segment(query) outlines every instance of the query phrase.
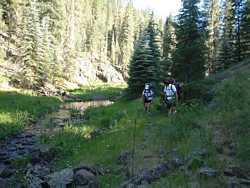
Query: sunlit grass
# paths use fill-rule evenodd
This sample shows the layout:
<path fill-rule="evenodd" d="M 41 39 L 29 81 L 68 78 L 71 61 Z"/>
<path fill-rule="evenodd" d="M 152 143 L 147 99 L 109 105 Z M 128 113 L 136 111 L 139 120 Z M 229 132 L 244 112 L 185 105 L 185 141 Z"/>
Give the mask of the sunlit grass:
<path fill-rule="evenodd" d="M 6 91 L 0 91 L 0 140 L 8 136 L 15 134 L 31 124 L 32 121 L 36 121 L 40 117 L 58 107 L 60 103 L 59 99 L 51 97 L 40 97 L 36 96 L 30 92 Z"/>
<path fill-rule="evenodd" d="M 124 90 L 127 86 L 126 84 L 95 84 L 97 85 L 89 86 L 85 86 L 80 89 L 72 90 L 70 92 L 77 97 L 83 100 L 88 100 L 101 99 L 106 98 L 104 99 L 114 100 L 118 98 L 122 95 Z"/>

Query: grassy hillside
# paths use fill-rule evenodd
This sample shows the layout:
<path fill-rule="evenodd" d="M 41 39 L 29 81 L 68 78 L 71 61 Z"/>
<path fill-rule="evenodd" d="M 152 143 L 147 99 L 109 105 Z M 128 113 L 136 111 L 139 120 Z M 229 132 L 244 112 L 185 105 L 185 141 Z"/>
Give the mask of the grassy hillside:
<path fill-rule="evenodd" d="M 138 173 L 144 169 L 151 169 L 160 162 L 165 161 L 171 161 L 171 157 L 170 153 L 174 152 L 177 157 L 184 162 L 181 168 L 172 171 L 170 175 L 162 178 L 158 181 L 150 185 L 153 187 L 163 187 L 167 185 L 174 187 L 191 187 L 195 185 L 202 187 L 224 187 L 230 179 L 224 175 L 224 170 L 231 166 L 236 166 L 246 174 L 250 172 L 250 122 L 250 97 L 249 72 L 247 72 L 215 84 L 215 81 L 209 81 L 199 82 L 198 86 L 210 90 L 204 93 L 211 93 L 209 103 L 203 98 L 207 99 L 206 95 L 197 99 L 190 99 L 188 104 L 181 104 L 178 108 L 178 112 L 175 116 L 168 117 L 166 112 L 159 110 L 159 100 L 155 100 L 150 114 L 144 113 L 141 100 L 129 101 L 119 101 L 108 107 L 93 108 L 88 110 L 85 116 L 87 120 L 85 123 L 69 125 L 57 134 L 51 137 L 44 137 L 43 141 L 61 149 L 61 157 L 57 163 L 57 168 L 63 168 L 67 166 L 73 166 L 81 163 L 94 164 L 98 164 L 109 169 L 110 173 L 100 178 L 102 187 L 117 187 L 124 179 L 127 173 L 131 172 L 131 168 L 135 169 L 135 173 Z M 127 165 L 127 172 L 117 162 L 118 157 L 123 151 L 136 151 L 132 162 Z M 204 166 L 217 170 L 217 177 L 203 177 L 199 175 L 199 169 Z M 132 168 L 131 164 L 136 164 Z M 209 87 L 205 84 L 210 83 Z M 200 155 L 196 153 L 205 153 Z M 241 181 L 236 178 L 235 181 Z"/>
<path fill-rule="evenodd" d="M 56 108 L 60 105 L 60 100 L 56 98 L 43 97 L 39 97 L 34 95 L 29 92 L 7 91 L 0 91 L 0 140 L 1 140 L 22 130 L 43 115 Z"/>

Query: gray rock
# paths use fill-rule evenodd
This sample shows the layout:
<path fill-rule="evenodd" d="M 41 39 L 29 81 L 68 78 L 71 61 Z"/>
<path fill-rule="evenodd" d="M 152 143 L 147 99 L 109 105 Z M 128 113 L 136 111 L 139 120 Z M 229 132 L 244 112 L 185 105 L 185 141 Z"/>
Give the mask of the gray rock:
<path fill-rule="evenodd" d="M 116 162 L 120 165 L 127 165 L 129 161 L 129 160 L 132 156 L 133 152 L 128 150 L 125 151 L 123 151 L 118 157 L 118 161 Z"/>
<path fill-rule="evenodd" d="M 78 171 L 74 174 L 74 183 L 77 185 L 84 185 L 84 186 L 93 184 L 97 184 L 96 179 L 96 177 L 90 172 L 84 169 L 82 169 Z"/>
<path fill-rule="evenodd" d="M 30 174 L 32 174 L 40 178 L 44 178 L 45 177 L 49 174 L 50 174 L 50 169 L 48 167 L 40 165 L 41 164 L 37 164 L 33 166 L 29 166 L 31 167 L 26 171 Z"/>
<path fill-rule="evenodd" d="M 168 173 L 170 169 L 168 164 L 166 163 L 162 163 L 158 165 L 153 169 L 154 174 L 158 176 L 158 177 L 162 177 L 166 175 L 168 174 L 166 173 Z"/>
<path fill-rule="evenodd" d="M 0 178 L 0 188 L 6 188 L 7 186 L 7 180 L 2 178 Z"/>
<path fill-rule="evenodd" d="M 102 168 L 97 166 L 93 166 L 82 164 L 81 165 L 73 170 L 74 171 L 74 175 L 77 171 L 82 170 L 86 170 L 90 172 L 96 176 L 103 175 L 105 174 L 105 170 Z"/>
<path fill-rule="evenodd" d="M 7 167 L 3 169 L 0 177 L 4 178 L 8 178 L 12 176 L 15 172 L 15 170 L 11 168 L 9 168 L 6 166 Z"/>
<path fill-rule="evenodd" d="M 27 188 L 42 188 L 42 183 L 43 183 L 45 182 L 38 177 L 30 173 L 27 173 L 25 178 L 26 180 Z"/>
<path fill-rule="evenodd" d="M 170 161 L 172 167 L 174 168 L 178 168 L 184 165 L 184 161 L 180 158 L 176 156 L 172 156 L 172 159 Z"/>
<path fill-rule="evenodd" d="M 201 175 L 209 177 L 216 177 L 218 175 L 218 171 L 214 169 L 207 167 L 202 167 L 201 169 L 200 167 L 199 174 Z"/>
<path fill-rule="evenodd" d="M 0 164 L 0 176 L 1 178 L 2 174 L 7 167 L 5 164 Z"/>
<path fill-rule="evenodd" d="M 239 181 L 241 185 L 243 185 L 250 186 L 250 180 L 248 179 L 240 179 L 240 181 Z"/>
<path fill-rule="evenodd" d="M 43 159 L 44 161 L 48 161 L 48 162 L 52 160 L 56 157 L 56 153 L 57 153 L 55 148 L 47 146 L 43 146 L 39 148 L 39 157 Z"/>
<path fill-rule="evenodd" d="M 51 186 L 49 187 L 58 188 L 64 188 L 64 187 L 66 188 L 67 185 L 71 185 L 73 183 L 73 179 L 74 175 L 73 170 L 69 168 L 65 169 L 59 172 L 56 172 L 47 176 L 46 178 L 48 183 Z"/>
<path fill-rule="evenodd" d="M 239 167 L 235 166 L 231 166 L 227 167 L 224 171 L 224 175 L 227 176 L 231 177 L 236 176 L 238 178 L 249 179 L 248 174 L 247 176 L 247 171 Z"/>
<path fill-rule="evenodd" d="M 231 181 L 226 184 L 226 188 L 240 188 L 240 184 L 236 182 Z"/>

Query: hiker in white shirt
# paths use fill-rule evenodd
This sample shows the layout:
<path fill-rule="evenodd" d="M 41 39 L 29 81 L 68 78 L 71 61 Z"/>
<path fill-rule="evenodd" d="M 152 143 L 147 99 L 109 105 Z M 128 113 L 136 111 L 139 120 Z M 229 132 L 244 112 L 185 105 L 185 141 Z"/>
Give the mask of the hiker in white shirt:
<path fill-rule="evenodd" d="M 168 80 L 164 81 L 164 83 L 165 85 L 163 90 L 164 96 L 164 101 L 166 105 L 169 110 L 169 114 L 172 114 L 176 112 L 176 105 L 178 102 L 178 96 L 176 87 L 173 83 L 175 82 L 172 80 Z"/>

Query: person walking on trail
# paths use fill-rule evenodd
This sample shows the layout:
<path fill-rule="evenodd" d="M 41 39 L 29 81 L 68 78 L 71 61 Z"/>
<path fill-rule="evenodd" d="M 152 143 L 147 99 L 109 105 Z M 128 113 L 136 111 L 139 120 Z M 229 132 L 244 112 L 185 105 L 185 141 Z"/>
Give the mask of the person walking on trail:
<path fill-rule="evenodd" d="M 168 80 L 164 81 L 164 83 L 165 85 L 163 90 L 164 94 L 164 102 L 166 105 L 169 111 L 169 114 L 174 114 L 176 111 L 176 105 L 178 102 L 178 95 L 176 86 L 174 84 L 174 80 Z"/>
<path fill-rule="evenodd" d="M 152 103 L 154 93 L 152 89 L 151 84 L 147 83 L 146 82 L 145 87 L 142 93 L 143 100 L 144 106 L 145 111 L 148 112 L 149 112 L 151 103 Z"/>

